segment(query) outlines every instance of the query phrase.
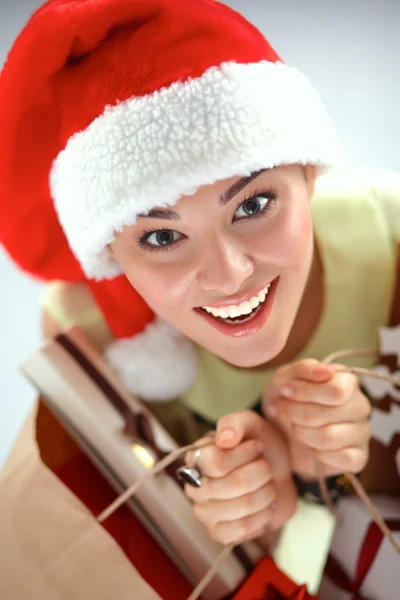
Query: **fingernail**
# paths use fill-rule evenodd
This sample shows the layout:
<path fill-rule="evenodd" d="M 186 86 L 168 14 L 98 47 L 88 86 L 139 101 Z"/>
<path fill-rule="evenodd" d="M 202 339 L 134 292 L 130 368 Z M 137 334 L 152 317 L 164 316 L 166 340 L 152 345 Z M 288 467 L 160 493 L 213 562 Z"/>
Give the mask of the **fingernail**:
<path fill-rule="evenodd" d="M 266 409 L 268 414 L 271 416 L 276 418 L 278 415 L 278 408 L 276 404 L 269 404 Z"/>
<path fill-rule="evenodd" d="M 289 398 L 293 397 L 294 393 L 293 389 L 291 387 L 287 386 L 283 386 L 280 390 L 281 395 L 282 395 Z"/>
<path fill-rule="evenodd" d="M 218 440 L 221 441 L 231 441 L 235 439 L 236 435 L 235 431 L 231 428 L 225 428 L 218 433 Z"/>
<path fill-rule="evenodd" d="M 327 365 L 317 365 L 311 369 L 312 374 L 316 375 L 318 377 L 326 377 L 330 375 L 331 373 L 331 368 Z"/>

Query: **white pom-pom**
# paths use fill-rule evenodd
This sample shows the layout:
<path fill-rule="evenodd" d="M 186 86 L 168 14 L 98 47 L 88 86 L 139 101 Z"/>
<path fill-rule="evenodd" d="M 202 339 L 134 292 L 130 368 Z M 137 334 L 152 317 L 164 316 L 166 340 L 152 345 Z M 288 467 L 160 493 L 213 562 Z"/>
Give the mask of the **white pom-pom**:
<path fill-rule="evenodd" d="M 167 401 L 177 398 L 189 388 L 196 378 L 198 363 L 197 353 L 192 342 L 166 322 L 156 317 L 154 322 L 150 323 L 143 332 L 131 338 L 120 339 L 112 343 L 106 350 L 105 355 L 111 365 L 121 378 L 128 390 L 138 397 L 148 401 Z"/>

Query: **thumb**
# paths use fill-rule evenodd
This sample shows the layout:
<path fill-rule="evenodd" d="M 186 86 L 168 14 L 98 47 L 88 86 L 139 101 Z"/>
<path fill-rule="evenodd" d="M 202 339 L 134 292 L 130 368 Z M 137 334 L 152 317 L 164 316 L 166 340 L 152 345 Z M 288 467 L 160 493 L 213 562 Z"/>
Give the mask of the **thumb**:
<path fill-rule="evenodd" d="M 264 392 L 263 399 L 263 410 L 265 410 L 269 403 L 277 399 L 281 396 L 281 389 L 285 384 L 295 380 L 307 381 L 313 383 L 324 383 L 330 380 L 334 375 L 336 371 L 335 365 L 322 363 L 314 359 L 304 359 L 286 365 L 277 369 L 271 381 L 267 386 Z"/>
<path fill-rule="evenodd" d="M 216 437 L 215 442 L 217 446 L 222 449 L 230 449 L 236 447 L 240 442 L 244 440 L 257 438 L 263 430 L 263 426 L 266 422 L 262 417 L 253 411 L 249 410 L 245 410 L 239 412 L 224 416 L 218 421 L 216 429 Z"/>

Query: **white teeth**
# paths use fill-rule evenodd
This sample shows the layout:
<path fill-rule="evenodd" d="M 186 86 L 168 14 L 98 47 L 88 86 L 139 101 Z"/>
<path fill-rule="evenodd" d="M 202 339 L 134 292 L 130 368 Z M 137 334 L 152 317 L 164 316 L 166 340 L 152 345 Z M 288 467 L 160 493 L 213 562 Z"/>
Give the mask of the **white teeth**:
<path fill-rule="evenodd" d="M 257 308 L 258 307 L 260 303 L 257 297 L 252 297 L 249 301 L 250 307 L 251 305 L 251 309 Z"/>
<path fill-rule="evenodd" d="M 252 297 L 247 301 L 243 302 L 239 305 L 232 305 L 219 308 L 204 306 L 203 309 L 208 313 L 220 318 L 225 319 L 238 317 L 242 315 L 248 315 L 262 303 L 264 302 L 271 284 L 268 284 L 263 290 L 259 292 L 257 296 Z"/>
<path fill-rule="evenodd" d="M 260 303 L 264 302 L 265 298 L 265 291 L 263 290 L 258 293 L 258 299 Z"/>
<path fill-rule="evenodd" d="M 229 310 L 226 308 L 222 308 L 220 309 L 219 310 L 219 316 L 222 318 L 229 318 Z"/>
<path fill-rule="evenodd" d="M 231 306 L 227 309 L 229 313 L 229 318 L 232 318 L 239 317 L 241 314 L 240 308 L 237 306 Z"/>
<path fill-rule="evenodd" d="M 252 312 L 252 308 L 249 301 L 248 301 L 241 303 L 239 306 L 240 311 L 242 315 L 246 314 L 250 314 Z"/>

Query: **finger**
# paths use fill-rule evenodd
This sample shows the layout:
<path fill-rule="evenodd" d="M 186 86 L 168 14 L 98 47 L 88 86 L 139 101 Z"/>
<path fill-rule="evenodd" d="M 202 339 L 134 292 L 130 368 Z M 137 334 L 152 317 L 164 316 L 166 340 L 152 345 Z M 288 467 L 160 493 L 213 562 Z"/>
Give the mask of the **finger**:
<path fill-rule="evenodd" d="M 258 536 L 260 530 L 261 530 L 267 526 L 271 520 L 274 511 L 269 507 L 257 513 L 236 521 L 226 522 L 221 522 L 209 529 L 211 536 L 218 541 L 225 545 L 233 543 L 237 544 L 238 543 L 245 539 L 253 539 Z"/>
<path fill-rule="evenodd" d="M 359 473 L 364 469 L 367 462 L 369 453 L 368 444 L 358 447 L 354 446 L 350 446 L 337 451 L 317 451 L 316 456 L 320 462 L 329 468 L 328 474 L 331 475 L 344 473 L 342 472 Z"/>
<path fill-rule="evenodd" d="M 313 449 L 320 450 L 335 451 L 346 447 L 350 445 L 359 445 L 364 444 L 370 439 L 371 433 L 371 426 L 369 421 L 357 423 L 342 423 L 330 425 L 319 428 L 309 428 L 295 425 L 293 428 L 293 437 L 298 441 Z"/>
<path fill-rule="evenodd" d="M 224 416 L 218 421 L 216 429 L 216 445 L 222 449 L 229 449 L 237 445 L 243 440 L 257 438 L 263 430 L 265 420 L 259 415 L 253 411 L 249 410 L 245 410 Z"/>
<path fill-rule="evenodd" d="M 276 501 L 277 495 L 275 485 L 271 482 L 251 494 L 230 500 L 211 500 L 207 502 L 194 505 L 194 511 L 199 520 L 208 525 L 215 525 L 220 522 L 231 521 L 235 521 L 257 513 L 270 506 Z"/>
<path fill-rule="evenodd" d="M 185 458 L 191 454 L 193 457 L 198 448 L 199 449 L 203 450 L 202 449 L 210 446 L 215 445 L 215 437 L 214 432 L 210 432 L 205 435 L 201 438 L 196 441 L 195 444 L 196 445 L 196 449 L 186 453 Z"/>
<path fill-rule="evenodd" d="M 186 485 L 185 490 L 186 495 L 196 503 L 203 503 L 212 499 L 219 500 L 228 500 L 240 497 L 255 492 L 271 481 L 272 477 L 270 466 L 262 457 L 233 471 L 223 478 L 205 478 L 202 483 L 201 487 L 196 488 Z"/>
<path fill-rule="evenodd" d="M 277 373 L 275 380 L 277 384 L 284 385 L 285 383 L 296 379 L 305 381 L 318 383 L 330 380 L 334 375 L 336 371 L 336 366 L 325 364 L 313 359 L 305 359 L 291 363 L 281 368 Z"/>
<path fill-rule="evenodd" d="M 356 422 L 365 420 L 369 418 L 371 414 L 371 405 L 367 398 L 360 392 L 354 395 L 353 399 L 342 406 L 330 406 L 313 403 L 300 402 L 283 399 L 279 400 L 276 404 L 276 410 L 272 411 L 277 419 L 288 421 L 293 424 L 306 427 L 316 428 L 331 424 L 343 422 Z"/>
<path fill-rule="evenodd" d="M 269 465 L 271 470 L 272 475 L 277 484 L 284 481 L 290 476 L 291 470 L 290 456 L 289 454 L 286 436 L 282 432 L 279 427 L 277 427 L 270 422 L 263 418 L 262 420 L 263 426 L 258 439 L 264 443 L 264 447 L 263 456 Z"/>
<path fill-rule="evenodd" d="M 358 380 L 355 375 L 346 373 L 337 373 L 327 382 L 319 383 L 294 380 L 284 385 L 280 389 L 280 394 L 285 398 L 305 403 L 315 403 L 332 406 L 340 406 L 346 403 L 355 393 L 358 387 Z"/>
<path fill-rule="evenodd" d="M 218 478 L 223 477 L 232 471 L 242 466 L 255 460 L 264 451 L 264 445 L 261 441 L 255 440 L 247 440 L 230 450 L 222 450 L 215 445 L 208 446 L 201 449 L 197 459 L 197 463 L 203 475 L 213 478 Z M 187 465 L 193 465 L 195 454 L 196 451 L 189 451 L 184 458 Z"/>
<path fill-rule="evenodd" d="M 275 373 L 271 381 L 264 394 L 262 406 L 264 411 L 271 401 L 275 400 L 282 395 L 281 389 L 296 380 L 313 383 L 322 383 L 331 380 L 336 371 L 335 366 L 325 364 L 313 359 L 307 359 L 291 363 L 278 369 Z"/>

